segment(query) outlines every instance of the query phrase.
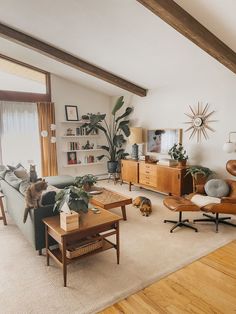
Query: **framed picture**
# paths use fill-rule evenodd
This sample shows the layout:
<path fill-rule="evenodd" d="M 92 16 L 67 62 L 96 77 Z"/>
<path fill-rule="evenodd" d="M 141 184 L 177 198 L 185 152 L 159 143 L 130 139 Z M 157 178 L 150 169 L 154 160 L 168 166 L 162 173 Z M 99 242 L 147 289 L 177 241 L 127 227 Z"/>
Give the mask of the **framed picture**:
<path fill-rule="evenodd" d="M 73 152 L 67 152 L 67 163 L 68 165 L 77 164 L 77 155 L 75 151 L 71 151 Z"/>
<path fill-rule="evenodd" d="M 168 154 L 169 149 L 175 144 L 182 143 L 182 129 L 157 129 L 153 130 L 147 130 L 147 152 L 150 153 L 155 153 Z"/>
<path fill-rule="evenodd" d="M 69 121 L 78 121 L 79 119 L 78 114 L 78 110 L 77 106 L 67 105 L 65 107 L 66 116 L 66 120 Z"/>

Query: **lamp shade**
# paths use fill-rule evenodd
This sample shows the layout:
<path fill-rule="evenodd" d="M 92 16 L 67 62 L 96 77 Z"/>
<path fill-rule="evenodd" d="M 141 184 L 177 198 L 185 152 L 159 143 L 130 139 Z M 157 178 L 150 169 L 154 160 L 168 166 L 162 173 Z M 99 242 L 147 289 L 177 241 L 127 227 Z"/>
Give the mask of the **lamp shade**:
<path fill-rule="evenodd" d="M 235 143 L 229 142 L 225 143 L 223 146 L 223 150 L 228 153 L 230 153 L 234 152 L 236 148 Z"/>
<path fill-rule="evenodd" d="M 142 128 L 140 127 L 131 127 L 130 130 L 129 143 L 132 144 L 139 144 L 143 143 L 142 130 Z"/>

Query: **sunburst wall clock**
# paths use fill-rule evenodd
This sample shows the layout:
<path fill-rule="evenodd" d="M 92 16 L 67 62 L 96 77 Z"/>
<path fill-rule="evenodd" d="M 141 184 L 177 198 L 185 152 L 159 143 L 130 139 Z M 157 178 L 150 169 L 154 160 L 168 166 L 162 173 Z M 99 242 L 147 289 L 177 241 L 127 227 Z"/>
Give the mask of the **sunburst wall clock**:
<path fill-rule="evenodd" d="M 191 113 L 185 113 L 185 114 L 189 119 L 190 117 L 190 121 L 186 122 L 183 123 L 188 124 L 190 124 L 190 128 L 189 126 L 185 131 L 186 132 L 191 132 L 189 138 L 190 139 L 194 138 L 195 137 L 197 138 L 197 142 L 201 142 L 202 138 L 206 139 L 206 141 L 209 137 L 209 136 L 207 131 L 216 132 L 213 128 L 209 126 L 209 123 L 215 122 L 218 120 L 212 120 L 208 119 L 215 113 L 214 109 L 213 111 L 209 111 L 209 104 L 207 104 L 203 107 L 198 101 L 197 109 L 195 109 L 190 105 L 189 104 L 190 112 Z"/>

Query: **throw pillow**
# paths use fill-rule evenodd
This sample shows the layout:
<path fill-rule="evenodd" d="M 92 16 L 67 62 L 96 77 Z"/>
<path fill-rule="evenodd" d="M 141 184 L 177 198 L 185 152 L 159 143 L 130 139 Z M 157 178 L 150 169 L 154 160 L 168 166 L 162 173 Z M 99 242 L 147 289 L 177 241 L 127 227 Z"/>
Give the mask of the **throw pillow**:
<path fill-rule="evenodd" d="M 226 182 L 226 181 L 219 179 L 211 179 L 204 185 L 205 191 L 208 196 L 220 198 L 228 195 L 230 190 L 229 186 Z"/>
<path fill-rule="evenodd" d="M 15 166 L 7 165 L 8 168 L 12 171 L 13 171 L 16 176 L 21 179 L 24 180 L 29 178 L 29 176 L 26 169 L 24 167 L 21 163 L 19 163 Z"/>
<path fill-rule="evenodd" d="M 19 167 L 15 170 L 14 169 L 14 174 L 19 178 L 23 180 L 25 180 L 29 178 L 29 176 L 25 168 L 21 166 Z"/>
<path fill-rule="evenodd" d="M 8 171 L 5 176 L 5 181 L 7 182 L 16 189 L 19 189 L 20 184 L 22 181 L 21 179 L 17 178 L 15 174 L 11 171 Z"/>
<path fill-rule="evenodd" d="M 19 190 L 21 194 L 25 195 L 25 193 L 27 189 L 30 185 L 31 184 L 27 178 L 26 180 L 24 180 L 20 183 Z"/>

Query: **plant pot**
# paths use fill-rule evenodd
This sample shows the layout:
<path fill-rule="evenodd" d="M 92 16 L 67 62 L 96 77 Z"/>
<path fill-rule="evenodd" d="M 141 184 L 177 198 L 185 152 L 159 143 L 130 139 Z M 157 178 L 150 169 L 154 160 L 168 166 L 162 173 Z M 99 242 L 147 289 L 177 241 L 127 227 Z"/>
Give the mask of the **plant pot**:
<path fill-rule="evenodd" d="M 83 189 L 87 192 L 91 191 L 92 187 L 90 184 L 84 184 L 83 187 Z"/>
<path fill-rule="evenodd" d="M 107 164 L 108 173 L 115 173 L 117 172 L 118 162 L 119 161 L 108 161 Z"/>
<path fill-rule="evenodd" d="M 178 166 L 181 167 L 186 166 L 187 160 L 182 160 L 178 161 Z"/>
<path fill-rule="evenodd" d="M 192 177 L 193 181 L 193 186 L 194 192 L 196 191 L 196 187 L 197 185 L 201 185 L 204 186 L 207 181 L 208 177 L 207 177 L 202 174 L 198 174 Z"/>

